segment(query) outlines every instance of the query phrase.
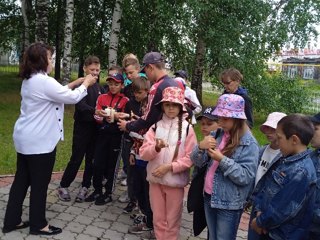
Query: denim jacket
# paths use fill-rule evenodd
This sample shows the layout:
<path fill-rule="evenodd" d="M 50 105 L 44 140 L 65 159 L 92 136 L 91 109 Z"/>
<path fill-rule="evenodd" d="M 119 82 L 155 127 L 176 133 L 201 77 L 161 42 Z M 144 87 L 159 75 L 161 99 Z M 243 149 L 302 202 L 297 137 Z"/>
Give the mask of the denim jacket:
<path fill-rule="evenodd" d="M 309 156 L 311 151 L 307 150 L 297 154 L 286 157 L 279 157 L 268 170 L 261 180 L 258 183 L 254 191 L 255 196 L 254 200 L 255 212 L 262 212 L 257 218 L 257 225 L 267 230 L 271 238 L 277 240 L 283 239 L 294 240 L 308 239 L 308 229 L 310 225 L 314 203 L 314 199 L 316 175 L 313 164 Z"/>
<path fill-rule="evenodd" d="M 211 207 L 215 208 L 231 210 L 238 210 L 243 208 L 249 193 L 252 188 L 254 183 L 255 175 L 257 169 L 259 149 L 257 142 L 250 131 L 247 131 L 240 139 L 240 144 L 235 150 L 231 157 L 224 156 L 220 162 L 213 179 L 213 192 L 211 196 Z M 200 150 L 196 145 L 191 155 L 191 159 L 196 166 L 201 167 L 206 165 L 208 171 L 213 162 L 208 155 L 206 150 Z M 224 132 L 222 130 L 217 139 L 217 143 L 220 143 Z"/>
<path fill-rule="evenodd" d="M 315 167 L 317 177 L 316 190 L 315 206 L 313 211 L 313 215 L 311 228 L 311 232 L 315 233 L 320 236 L 320 149 L 316 149 L 318 150 L 313 151 L 310 155 L 311 158 Z"/>

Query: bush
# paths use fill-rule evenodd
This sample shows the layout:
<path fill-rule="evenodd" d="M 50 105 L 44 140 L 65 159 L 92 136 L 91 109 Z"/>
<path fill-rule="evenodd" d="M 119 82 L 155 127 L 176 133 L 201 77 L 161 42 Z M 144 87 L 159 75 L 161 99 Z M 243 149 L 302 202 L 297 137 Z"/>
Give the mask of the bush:
<path fill-rule="evenodd" d="M 293 113 L 302 113 L 305 105 L 309 103 L 309 93 L 307 88 L 302 84 L 300 80 L 296 78 L 292 79 L 280 74 L 270 75 L 265 74 L 265 75 L 258 79 L 247 82 L 246 86 L 249 90 L 249 95 L 253 102 L 254 110 L 257 112 L 266 114 L 277 111 L 284 112 L 288 114 Z"/>

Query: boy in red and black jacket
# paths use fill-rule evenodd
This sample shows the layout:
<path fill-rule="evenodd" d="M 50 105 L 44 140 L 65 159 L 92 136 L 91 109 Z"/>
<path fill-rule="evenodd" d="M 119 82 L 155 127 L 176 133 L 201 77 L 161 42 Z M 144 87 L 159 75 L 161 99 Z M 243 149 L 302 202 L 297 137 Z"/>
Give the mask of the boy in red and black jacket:
<path fill-rule="evenodd" d="M 115 171 L 117 161 L 120 151 L 122 133 L 119 129 L 116 122 L 117 118 L 117 113 L 124 112 L 125 107 L 129 99 L 122 94 L 121 90 L 124 86 L 124 80 L 122 74 L 114 74 L 108 76 L 107 80 L 109 88 L 109 91 L 105 94 L 100 95 L 97 100 L 95 113 L 94 117 L 100 126 L 96 145 L 94 161 L 93 185 L 95 190 L 85 201 L 90 202 L 95 201 L 95 205 L 103 205 L 112 201 L 111 195 L 113 190 L 116 176 Z M 102 192 L 102 182 L 104 174 L 107 181 L 104 186 L 105 188 L 105 193 Z"/>

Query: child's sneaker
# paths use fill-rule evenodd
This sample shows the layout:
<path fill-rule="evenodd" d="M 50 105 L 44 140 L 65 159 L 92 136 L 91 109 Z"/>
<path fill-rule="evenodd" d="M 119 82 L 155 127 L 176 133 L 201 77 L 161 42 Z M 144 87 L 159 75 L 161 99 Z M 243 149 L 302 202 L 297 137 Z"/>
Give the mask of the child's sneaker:
<path fill-rule="evenodd" d="M 75 202 L 79 202 L 80 203 L 84 202 L 89 192 L 88 188 L 84 187 L 82 187 L 79 192 L 75 199 Z"/>
<path fill-rule="evenodd" d="M 128 192 L 126 190 L 125 193 L 124 191 L 120 197 L 119 197 L 118 201 L 122 203 L 128 203 L 130 200 L 128 196 Z"/>
<path fill-rule="evenodd" d="M 89 196 L 85 198 L 85 202 L 91 202 L 95 201 L 98 197 L 102 195 L 102 193 L 100 192 L 95 191 L 93 192 L 89 195 Z"/>
<path fill-rule="evenodd" d="M 102 194 L 104 195 L 100 195 L 95 201 L 95 205 L 102 206 L 100 205 L 104 205 L 113 201 L 112 196 L 108 194 Z"/>
<path fill-rule="evenodd" d="M 126 178 L 121 181 L 121 186 L 127 186 L 127 178 Z"/>
<path fill-rule="evenodd" d="M 148 230 L 150 231 L 146 231 L 144 232 L 140 235 L 141 239 L 142 240 L 156 239 L 155 235 L 153 230 Z"/>
<path fill-rule="evenodd" d="M 146 216 L 142 214 L 141 215 L 137 215 L 134 219 L 134 224 L 139 224 L 143 222 L 146 222 Z"/>
<path fill-rule="evenodd" d="M 146 231 L 148 231 L 152 230 L 152 228 L 148 228 L 145 223 L 140 223 L 142 224 L 139 224 L 132 226 L 128 229 L 128 233 L 136 234 L 140 234 Z"/>
<path fill-rule="evenodd" d="M 57 195 L 60 200 L 67 202 L 71 201 L 71 198 L 69 193 L 68 188 L 64 188 L 60 187 L 57 190 Z"/>
<path fill-rule="evenodd" d="M 131 201 L 128 203 L 128 204 L 123 210 L 124 213 L 131 213 L 136 206 L 136 203 Z"/>

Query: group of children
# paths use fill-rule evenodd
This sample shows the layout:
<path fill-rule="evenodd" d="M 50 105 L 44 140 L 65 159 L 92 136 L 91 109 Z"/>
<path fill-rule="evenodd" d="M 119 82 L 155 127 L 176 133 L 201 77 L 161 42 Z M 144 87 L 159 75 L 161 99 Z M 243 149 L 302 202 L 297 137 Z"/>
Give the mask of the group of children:
<path fill-rule="evenodd" d="M 216 106 L 204 109 L 198 119 L 203 138 L 198 144 L 192 123 L 196 122 L 192 114 L 201 112 L 201 104 L 185 97 L 188 87 L 184 78 L 179 78 L 187 76 L 185 71 L 177 71 L 178 80 L 173 80 L 167 76 L 164 70 L 164 59 L 160 53 L 150 52 L 143 58 L 143 74 L 139 72 L 141 67 L 138 60 L 132 53 L 126 56 L 122 64 L 127 78 L 126 81 L 119 69 L 107 77 L 108 88 L 106 94 L 95 90 L 96 105 L 91 98 L 90 105 L 84 112 L 91 116 L 85 121 L 97 123 L 97 128 L 92 127 L 93 137 L 89 139 L 88 134 L 77 138 L 76 117 L 78 107 L 76 105 L 73 149 L 73 153 L 58 190 L 58 197 L 64 201 L 70 201 L 69 187 L 81 163 L 82 158 L 86 155 L 86 165 L 82 186 L 75 201 L 94 201 L 96 205 L 103 205 L 113 201 L 112 196 L 120 155 L 125 162 L 127 177 L 129 203 L 123 212 L 130 213 L 137 205 L 144 216 L 129 229 L 129 233 L 140 234 L 142 239 L 179 239 L 184 193 L 184 187 L 189 183 L 190 169 L 194 163 L 196 170 L 205 169 L 203 195 L 205 219 L 208 229 L 208 239 L 235 240 L 240 219 L 245 207 L 251 209 L 251 215 L 248 239 L 320 239 L 320 161 L 318 150 L 312 152 L 306 147 L 310 144 L 316 149 L 320 149 L 320 113 L 311 118 L 297 114 L 288 115 L 277 112 L 271 113 L 260 129 L 271 143 L 260 148 L 250 129 L 253 125 L 252 104 L 244 88 L 239 86 L 243 77 L 238 70 L 231 68 L 221 74 L 220 79 L 226 91 L 219 97 Z M 84 71 L 88 74 L 92 74 L 91 68 L 94 63 L 85 65 Z M 88 193 L 92 175 L 94 192 Z M 76 154 L 80 155 L 74 160 Z M 188 115 L 191 120 L 187 121 Z M 197 174 L 195 170 L 193 177 Z"/>

